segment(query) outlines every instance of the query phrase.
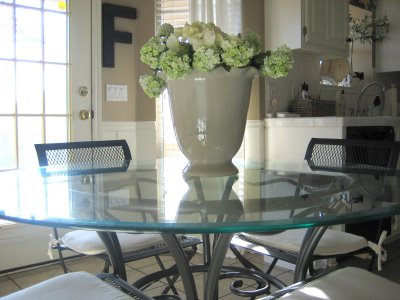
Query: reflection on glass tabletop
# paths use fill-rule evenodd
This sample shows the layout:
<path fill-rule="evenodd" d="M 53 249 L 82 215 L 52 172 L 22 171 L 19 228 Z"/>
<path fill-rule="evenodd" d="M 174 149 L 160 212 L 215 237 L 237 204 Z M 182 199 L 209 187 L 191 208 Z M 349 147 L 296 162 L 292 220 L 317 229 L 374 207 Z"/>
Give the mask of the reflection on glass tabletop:
<path fill-rule="evenodd" d="M 138 166 L 131 163 L 127 169 L 108 172 L 96 172 L 72 173 L 41 169 L 25 169 L 0 173 L 0 186 L 3 194 L 0 200 L 0 218 L 20 222 L 50 226 L 144 232 L 203 233 L 278 230 L 353 222 L 379 218 L 400 213 L 397 182 L 400 176 L 376 176 L 364 174 L 349 174 L 312 171 L 304 165 L 247 165 L 235 164 L 240 172 L 230 175 L 191 176 L 182 172 L 184 168 L 175 162 L 160 161 L 154 166 Z"/>

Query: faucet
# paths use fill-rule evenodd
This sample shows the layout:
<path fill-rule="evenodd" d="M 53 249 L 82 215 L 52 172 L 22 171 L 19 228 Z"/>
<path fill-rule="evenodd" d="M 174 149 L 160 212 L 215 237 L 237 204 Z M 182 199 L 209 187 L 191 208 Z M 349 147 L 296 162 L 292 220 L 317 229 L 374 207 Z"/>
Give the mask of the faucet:
<path fill-rule="evenodd" d="M 374 85 L 378 85 L 381 86 L 381 91 L 382 101 L 384 105 L 385 103 L 385 87 L 383 83 L 381 82 L 372 82 L 368 84 L 361 90 L 361 91 L 358 97 L 355 108 L 355 113 L 354 111 L 355 116 L 362 116 L 360 106 L 362 97 L 368 88 Z"/>

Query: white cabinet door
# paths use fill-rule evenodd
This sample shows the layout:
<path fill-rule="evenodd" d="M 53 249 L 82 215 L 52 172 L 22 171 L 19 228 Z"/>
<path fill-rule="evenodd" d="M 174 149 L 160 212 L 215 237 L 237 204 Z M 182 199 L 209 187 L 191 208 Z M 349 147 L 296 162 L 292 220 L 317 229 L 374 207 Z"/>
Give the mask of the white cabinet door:
<path fill-rule="evenodd" d="M 349 10 L 348 1 L 344 0 L 304 0 L 303 8 L 304 20 L 304 29 L 303 27 L 304 41 L 303 48 L 325 54 L 329 54 L 346 57 L 348 54 L 348 44 L 346 40 L 348 37 L 348 12 Z"/>
<path fill-rule="evenodd" d="M 347 0 L 265 0 L 265 33 L 266 47 L 274 49 L 284 43 L 293 49 L 301 49 L 318 53 L 324 55 L 329 55 L 347 57 L 348 53 L 348 44 L 346 40 L 348 36 L 348 16 L 349 8 Z"/>
<path fill-rule="evenodd" d="M 330 0 L 328 3 L 328 16 L 327 14 L 328 21 L 327 40 L 327 44 L 330 49 L 335 49 L 335 53 L 340 55 L 346 57 L 348 56 L 349 46 L 347 40 L 349 36 L 349 6 L 348 1 L 344 0 L 340 1 L 334 0 Z"/>
<path fill-rule="evenodd" d="M 305 0 L 302 8 L 304 16 L 304 23 L 302 33 L 304 36 L 304 48 L 313 49 L 318 50 L 325 47 L 327 44 L 328 20 L 327 21 L 328 1 L 326 0 Z"/>

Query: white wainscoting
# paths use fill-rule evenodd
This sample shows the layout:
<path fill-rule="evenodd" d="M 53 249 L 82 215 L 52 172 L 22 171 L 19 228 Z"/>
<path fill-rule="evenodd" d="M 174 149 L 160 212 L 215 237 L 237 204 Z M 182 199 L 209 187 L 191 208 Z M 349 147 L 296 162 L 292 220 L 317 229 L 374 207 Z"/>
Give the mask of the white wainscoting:
<path fill-rule="evenodd" d="M 0 271 L 10 269 L 42 262 L 49 261 L 50 259 L 47 253 L 50 236 L 48 235 L 52 233 L 52 228 L 22 224 L 11 224 L 0 227 Z M 64 234 L 67 230 L 60 229 L 59 234 Z M 65 252 L 64 255 L 67 256 L 74 254 L 71 252 Z M 58 258 L 56 252 L 54 252 L 54 258 Z"/>
<path fill-rule="evenodd" d="M 156 135 L 155 122 L 149 121 L 144 122 L 103 122 L 101 125 L 101 134 L 100 139 L 126 139 L 131 150 L 134 160 L 151 164 L 155 162 L 156 158 Z M 246 126 L 244 141 L 240 151 L 244 151 L 246 159 L 252 162 L 263 162 L 264 156 L 264 120 L 248 120 Z"/>
<path fill-rule="evenodd" d="M 264 137 L 265 139 L 264 130 L 264 120 L 248 120 L 246 126 L 244 141 L 245 157 L 247 161 L 257 163 L 263 163 L 265 150 L 264 151 L 265 146 Z"/>
<path fill-rule="evenodd" d="M 111 139 L 123 139 L 127 140 L 129 146 L 132 154 L 133 160 L 151 164 L 155 163 L 156 157 L 156 136 L 155 121 L 144 121 L 142 122 L 102 122 L 100 130 L 100 139 L 104 140 Z"/>

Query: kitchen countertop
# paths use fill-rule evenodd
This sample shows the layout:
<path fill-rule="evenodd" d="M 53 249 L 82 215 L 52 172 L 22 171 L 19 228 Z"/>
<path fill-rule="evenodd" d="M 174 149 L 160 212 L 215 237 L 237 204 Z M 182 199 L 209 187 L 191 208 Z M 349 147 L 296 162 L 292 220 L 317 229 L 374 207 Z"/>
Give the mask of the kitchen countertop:
<path fill-rule="evenodd" d="M 389 126 L 400 127 L 400 117 L 391 117 L 387 116 L 375 117 L 331 117 L 310 117 L 288 118 L 264 118 L 264 126 L 267 127 L 338 127 L 361 126 Z"/>

